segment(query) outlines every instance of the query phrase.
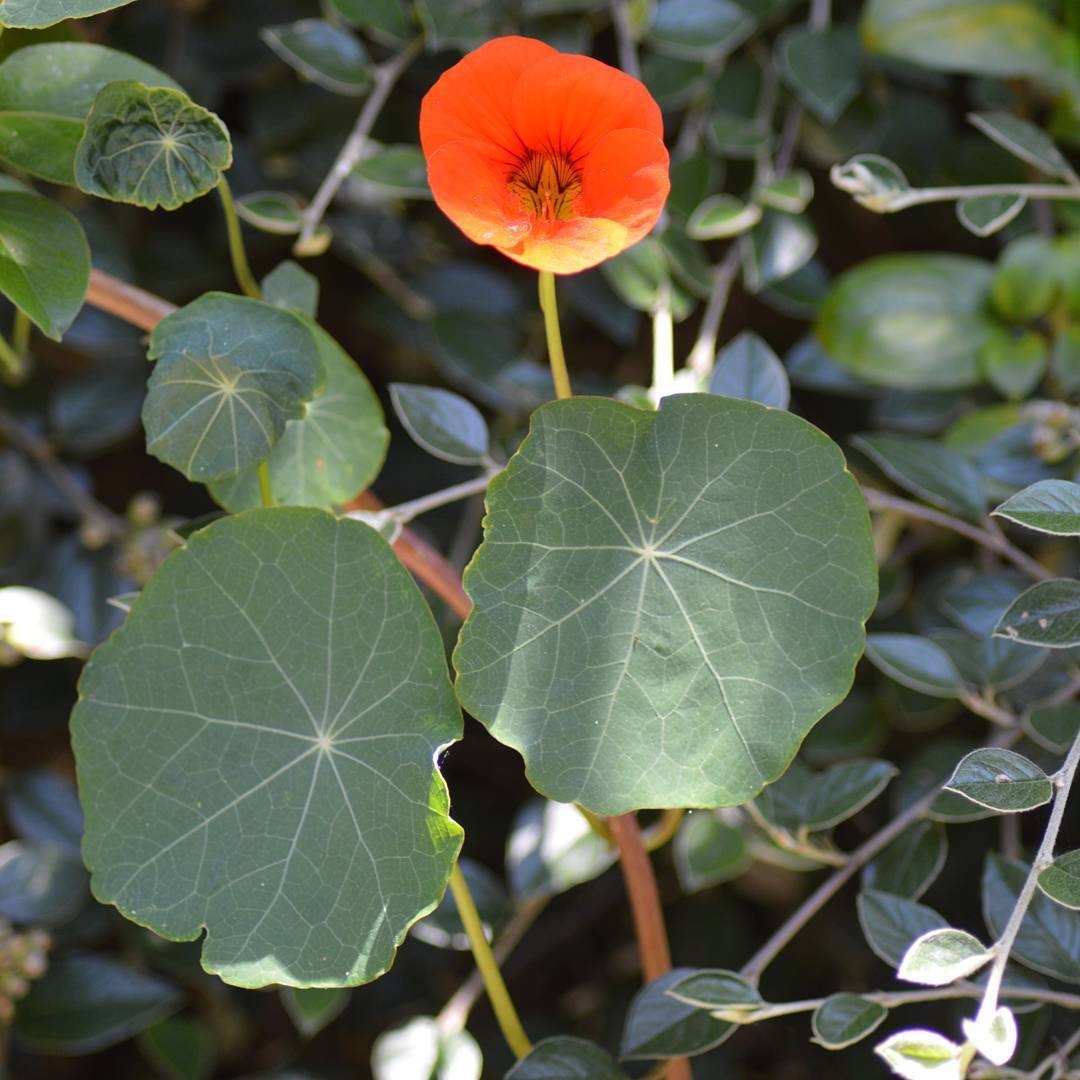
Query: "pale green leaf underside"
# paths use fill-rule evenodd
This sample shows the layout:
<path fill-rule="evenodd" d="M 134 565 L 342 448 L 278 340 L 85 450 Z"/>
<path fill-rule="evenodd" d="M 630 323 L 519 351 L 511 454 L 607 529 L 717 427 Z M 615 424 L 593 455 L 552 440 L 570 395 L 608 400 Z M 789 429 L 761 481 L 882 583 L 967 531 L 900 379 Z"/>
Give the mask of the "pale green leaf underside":
<path fill-rule="evenodd" d="M 597 813 L 616 814 L 642 807 L 727 805 L 745 802 L 783 771 L 809 728 L 848 692 L 877 587 L 865 505 L 836 445 L 799 418 L 754 403 L 701 395 L 667 397 L 655 414 L 602 398 L 548 404 L 534 414 L 531 433 L 489 491 L 485 539 L 464 580 L 475 606 L 455 653 L 460 700 L 497 738 L 523 753 L 532 784 L 551 799 L 580 802 Z"/>
<path fill-rule="evenodd" d="M 265 459 L 283 434 L 288 419 L 298 419 L 326 377 L 311 326 L 296 314 L 256 300 L 220 293 L 208 293 L 160 322 L 151 336 L 149 356 L 156 360 L 142 414 L 149 452 L 200 483 L 231 477 Z"/>
<path fill-rule="evenodd" d="M 313 322 L 309 322 L 327 378 L 324 392 L 306 404 L 304 417 L 286 422 L 284 433 L 267 458 L 275 503 L 279 505 L 313 506 L 327 509 L 345 503 L 374 480 L 384 460 L 389 437 L 379 401 L 366 377 L 335 341 Z M 234 511 L 261 505 L 256 465 L 236 476 L 212 484 L 211 495 L 225 508 Z"/>
<path fill-rule="evenodd" d="M 75 156 L 75 180 L 82 190 L 99 197 L 152 209 L 174 209 L 211 191 L 232 162 L 232 148 L 227 130 L 215 114 L 192 102 L 184 93 L 169 88 L 151 87 L 132 79 L 108 83 L 97 95 L 86 119 L 86 127 Z"/>
<path fill-rule="evenodd" d="M 410 924 L 437 906 L 459 847 L 462 832 L 448 816 L 447 790 L 433 762 L 440 749 L 461 736 L 461 721 L 448 680 L 441 637 L 419 592 L 386 543 L 365 526 L 310 509 L 253 510 L 215 523 L 173 554 L 143 592 L 123 626 L 99 649 L 83 673 L 72 729 L 87 820 L 84 853 L 96 897 L 169 939 L 194 940 L 205 926 L 203 966 L 235 985 L 344 986 L 368 982 L 387 969 Z"/>
<path fill-rule="evenodd" d="M 44 28 L 64 20 L 74 18 L 83 18 L 126 5 L 133 0 L 0 0 L 0 26 L 24 28 Z"/>

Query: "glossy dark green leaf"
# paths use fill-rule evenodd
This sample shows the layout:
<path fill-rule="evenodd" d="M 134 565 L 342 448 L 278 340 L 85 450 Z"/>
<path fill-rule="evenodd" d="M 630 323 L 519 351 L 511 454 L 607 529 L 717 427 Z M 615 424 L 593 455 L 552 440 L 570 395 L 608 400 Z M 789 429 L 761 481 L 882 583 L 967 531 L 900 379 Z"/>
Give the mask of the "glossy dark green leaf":
<path fill-rule="evenodd" d="M 1007 499 L 992 512 L 993 516 L 1001 517 L 1034 530 L 1060 536 L 1080 536 L 1080 484 L 1058 479 L 1038 481 Z"/>
<path fill-rule="evenodd" d="M 997 233 L 1017 217 L 1027 204 L 1026 196 L 1014 194 L 973 196 L 959 200 L 956 204 L 957 217 L 961 225 L 970 232 L 979 237 L 987 237 Z"/>
<path fill-rule="evenodd" d="M 853 760 L 832 765 L 822 773 L 815 773 L 796 761 L 778 781 L 766 787 L 756 802 L 762 813 L 770 822 L 792 831 L 801 829 L 820 830 L 827 829 L 852 816 L 879 795 L 898 771 L 891 763 L 880 760 Z"/>
<path fill-rule="evenodd" d="M 989 264 L 967 257 L 939 254 L 900 254 L 874 257 L 841 275 L 834 283 L 821 310 L 817 330 L 829 355 L 868 383 L 912 389 L 959 388 L 973 385 L 980 380 L 978 357 L 992 325 L 984 313 L 993 270 Z"/>
<path fill-rule="evenodd" d="M 291 260 L 284 260 L 260 282 L 263 300 L 271 305 L 293 311 L 314 319 L 316 315 L 319 295 L 319 283 L 317 278 L 298 264 Z"/>
<path fill-rule="evenodd" d="M 47 927 L 61 926 L 73 919 L 88 898 L 86 874 L 80 859 L 62 849 L 18 840 L 10 840 L 0 846 L 0 916 L 13 923 Z"/>
<path fill-rule="evenodd" d="M 1080 645 L 1080 581 L 1070 578 L 1057 578 L 1038 583 L 1022 593 L 1002 616 L 994 632 L 995 636 L 1032 645 L 1050 648 L 1070 648 Z"/>
<path fill-rule="evenodd" d="M 266 459 L 285 431 L 287 421 L 303 417 L 304 407 L 328 379 L 318 338 L 300 316 L 259 301 L 222 293 L 209 293 L 159 322 L 150 338 L 149 356 L 155 363 L 143 409 L 148 451 L 200 483 L 230 477 Z"/>
<path fill-rule="evenodd" d="M 509 882 L 515 896 L 524 899 L 555 895 L 597 877 L 615 863 L 616 856 L 610 844 L 596 833 L 578 809 L 571 804 L 535 799 L 529 801 L 515 817 L 507 843 L 506 865 Z"/>
<path fill-rule="evenodd" d="M 1072 910 L 1080 910 L 1080 849 L 1058 855 L 1050 865 L 1039 874 L 1038 881 L 1039 888 L 1049 897 L 1057 903 Z"/>
<path fill-rule="evenodd" d="M 757 185 L 754 190 L 754 198 L 764 205 L 786 212 L 797 214 L 805 210 L 813 197 L 814 187 L 812 176 L 804 170 L 797 169 L 787 174 Z"/>
<path fill-rule="evenodd" d="M 724 55 L 732 51 L 748 37 L 755 27 L 755 19 L 732 0 L 658 0 L 649 30 L 649 41 L 659 50 L 678 56 L 697 58 Z"/>
<path fill-rule="evenodd" d="M 858 918 L 868 944 L 873 952 L 889 966 L 897 968 L 911 944 L 920 936 L 932 930 L 947 928 L 948 923 L 933 909 L 909 899 L 872 889 L 860 891 L 857 901 Z"/>
<path fill-rule="evenodd" d="M 942 630 L 933 632 L 929 637 L 947 652 L 965 683 L 986 690 L 996 692 L 1018 686 L 1035 673 L 1046 661 L 1048 654 L 1043 650 L 1004 639 L 991 637 L 976 640 L 958 631 Z"/>
<path fill-rule="evenodd" d="M 988 381 L 1005 397 L 1011 400 L 1021 400 L 1029 396 L 1041 382 L 1049 364 L 1049 348 L 1046 339 L 1040 334 L 1032 331 L 1014 335 L 1004 330 L 996 330 L 982 347 L 981 359 Z"/>
<path fill-rule="evenodd" d="M 97 897 L 172 940 L 194 940 L 205 930 L 203 966 L 236 985 L 346 986 L 370 981 L 386 970 L 409 926 L 439 902 L 462 839 L 434 761 L 443 747 L 461 736 L 461 719 L 447 679 L 442 641 L 420 592 L 385 541 L 364 525 L 314 510 L 278 507 L 224 518 L 195 534 L 167 560 L 137 600 L 125 623 L 84 669 L 72 727 L 87 825 L 84 853 Z"/>
<path fill-rule="evenodd" d="M 978 804 L 1001 813 L 1023 812 L 1046 804 L 1053 796 L 1053 784 L 1038 765 L 1017 752 L 1001 748 L 984 748 L 973 751 L 962 759 L 946 785 L 946 790 L 953 791 Z"/>
<path fill-rule="evenodd" d="M 69 1056 L 92 1053 L 126 1040 L 134 1034 L 174 1013 L 182 1005 L 183 996 L 177 988 L 164 980 L 112 959 L 84 953 L 73 953 L 52 958 L 44 976 L 32 984 L 30 994 L 19 1006 L 14 1029 L 20 1042 L 41 1053 Z"/>
<path fill-rule="evenodd" d="M 1051 372 L 1056 383 L 1067 397 L 1075 397 L 1080 391 L 1080 325 L 1070 325 L 1062 328 L 1055 336 L 1051 358 Z"/>
<path fill-rule="evenodd" d="M 302 227 L 301 207 L 295 198 L 287 193 L 271 191 L 256 191 L 236 199 L 237 214 L 248 224 L 265 232 L 280 235 L 292 235 L 298 233 Z"/>
<path fill-rule="evenodd" d="M 860 62 L 858 36 L 852 26 L 838 26 L 817 30 L 804 26 L 789 27 L 780 36 L 776 45 L 776 56 L 781 75 L 787 85 L 800 101 L 825 123 L 835 122 L 858 94 L 860 83 Z"/>
<path fill-rule="evenodd" d="M 627 1013 L 620 1048 L 620 1057 L 624 1060 L 646 1060 L 700 1054 L 720 1044 L 736 1030 L 736 1025 L 715 1019 L 705 1010 L 672 997 L 666 991 L 692 973 L 692 969 L 679 967 L 649 983 L 636 994 Z"/>
<path fill-rule="evenodd" d="M 207 1080 L 213 1074 L 217 1053 L 214 1035 L 206 1025 L 185 1016 L 174 1016 L 158 1022 L 139 1033 L 137 1043 L 141 1052 L 160 1075 L 170 1080 Z"/>
<path fill-rule="evenodd" d="M 869 634 L 866 645 L 866 657 L 885 674 L 913 690 L 935 697 L 957 697 L 965 691 L 964 682 L 952 659 L 942 647 L 929 639 L 915 635 L 891 633 Z"/>
<path fill-rule="evenodd" d="M 0 291 L 21 310 L 51 339 L 60 340 L 82 307 L 89 283 L 90 252 L 83 229 L 73 215 L 42 196 L 32 192 L 0 191 Z"/>
<path fill-rule="evenodd" d="M 772 133 L 755 120 L 721 107 L 713 112 L 707 131 L 708 140 L 720 157 L 739 159 L 752 159 L 760 153 L 768 149 L 773 140 Z"/>
<path fill-rule="evenodd" d="M 751 858 L 744 830 L 725 823 L 710 813 L 692 813 L 686 817 L 675 836 L 673 844 L 673 857 L 680 884 L 685 892 L 694 893 L 739 877 L 749 866 Z"/>
<path fill-rule="evenodd" d="M 1023 0 L 1000 0 L 989 13 L 984 0 L 872 0 L 863 7 L 860 29 L 864 45 L 869 51 L 878 52 L 932 68 L 963 73 L 999 76 L 1040 75 L 1068 63 L 1069 47 L 1068 37 L 1039 5 Z"/>
<path fill-rule="evenodd" d="M 965 931 L 948 927 L 928 931 L 917 938 L 906 950 L 897 972 L 897 977 L 905 981 L 931 986 L 944 986 L 974 973 L 993 959 L 993 952 L 986 949 L 978 939 Z"/>
<path fill-rule="evenodd" d="M 1009 242 L 999 258 L 991 284 L 991 299 L 996 310 L 1008 320 L 1018 323 L 1028 323 L 1049 312 L 1061 291 L 1052 244 L 1041 235 L 1023 235 Z"/>
<path fill-rule="evenodd" d="M 1001 569 L 985 572 L 964 566 L 941 588 L 935 591 L 937 608 L 952 622 L 969 634 L 979 638 L 989 638 L 1001 615 L 1020 592 L 1028 586 L 1029 579 L 1018 571 Z"/>
<path fill-rule="evenodd" d="M 347 96 L 363 96 L 371 86 L 370 60 L 360 40 L 346 29 L 321 19 L 305 19 L 289 24 L 264 28 L 260 33 L 262 40 L 281 58 L 305 78 L 327 90 Z"/>
<path fill-rule="evenodd" d="M 324 0 L 325 5 L 329 10 L 354 27 L 362 28 L 379 35 L 383 35 L 395 40 L 402 40 L 410 34 L 412 28 L 411 11 L 405 0 Z"/>
<path fill-rule="evenodd" d="M 1040 707 L 1033 710 L 1025 717 L 1024 724 L 1025 729 L 1035 742 L 1054 753 L 1065 753 L 1080 730 L 1080 704 L 1070 703 Z"/>
<path fill-rule="evenodd" d="M 389 389 L 394 409 L 406 430 L 416 443 L 435 457 L 461 465 L 479 465 L 486 459 L 489 448 L 489 435 L 486 422 L 477 408 L 461 395 L 443 389 L 403 383 L 392 383 Z"/>
<path fill-rule="evenodd" d="M 969 113 L 967 119 L 984 134 L 1012 154 L 1043 172 L 1068 181 L 1073 175 L 1070 165 L 1049 136 L 1035 125 L 1013 113 L 1001 111 Z"/>
<path fill-rule="evenodd" d="M 909 827 L 865 868 L 862 877 L 863 888 L 889 893 L 917 901 L 938 876 L 945 865 L 948 850 L 947 833 L 940 823 L 933 821 L 920 821 Z"/>
<path fill-rule="evenodd" d="M 122 52 L 86 42 L 52 42 L 21 47 L 0 63 L 0 161 L 53 183 L 74 185 L 74 158 L 84 131 L 85 119 L 98 92 L 109 82 L 131 78 L 147 85 L 180 89 L 171 78 L 146 63 Z"/>
<path fill-rule="evenodd" d="M 987 501 L 981 477 L 977 469 L 955 450 L 931 440 L 881 433 L 867 433 L 851 438 L 852 445 L 865 454 L 888 476 L 906 490 L 931 503 L 947 510 L 960 512 L 962 516 L 976 521 L 982 519 Z"/>
<path fill-rule="evenodd" d="M 354 174 L 366 182 L 376 185 L 388 193 L 411 198 L 431 198 L 431 193 L 427 181 L 426 162 L 420 147 L 409 144 L 382 146 L 371 155 L 363 159 L 353 170 Z"/>
<path fill-rule="evenodd" d="M 751 331 L 743 331 L 718 353 L 708 386 L 709 393 L 754 401 L 778 409 L 786 409 L 790 399 L 790 388 L 785 368 L 767 342 Z"/>
<path fill-rule="evenodd" d="M 467 51 L 476 48 L 495 35 L 495 22 L 492 12 L 479 5 L 464 6 L 457 4 L 448 4 L 443 0 L 416 0 L 415 8 L 425 32 L 424 37 L 428 50 L 436 51 L 449 48 L 456 48 Z"/>
<path fill-rule="evenodd" d="M 326 375 L 326 385 L 321 394 L 305 404 L 302 418 L 287 420 L 283 434 L 267 459 L 273 496 L 277 504 L 312 506 L 326 509 L 346 503 L 374 481 L 382 466 L 390 439 L 379 399 L 362 371 L 331 337 L 314 322 L 305 320 L 316 341 L 319 359 Z M 210 488 L 212 496 L 227 509 L 234 511 L 260 506 L 257 464 L 236 476 L 214 482 Z"/>
<path fill-rule="evenodd" d="M 839 993 L 826 998 L 811 1016 L 812 1041 L 830 1050 L 839 1050 L 855 1044 L 873 1032 L 887 1017 L 888 1011 L 885 1007 L 864 997 L 848 993 Z"/>
<path fill-rule="evenodd" d="M 232 163 L 232 148 L 228 131 L 218 117 L 175 89 L 152 87 L 131 79 L 111 82 L 95 96 L 75 158 L 76 185 L 91 195 L 152 209 L 174 209 L 213 190 Z"/>
<path fill-rule="evenodd" d="M 797 342 L 785 356 L 785 365 L 788 371 L 790 381 L 796 386 L 826 393 L 857 397 L 872 397 L 878 393 L 877 389 L 854 376 L 847 368 L 840 365 L 827 355 L 818 339 L 812 335 L 808 335 Z"/>
<path fill-rule="evenodd" d="M 283 1006 L 300 1034 L 309 1040 L 337 1019 L 348 1005 L 350 994 L 349 990 L 341 987 L 319 988 L 303 988 L 285 987 L 280 992 Z"/>
<path fill-rule="evenodd" d="M 57 848 L 75 857 L 79 857 L 83 830 L 83 815 L 74 786 L 46 768 L 14 772 L 4 785 L 5 813 L 8 822 L 22 839 Z"/>
<path fill-rule="evenodd" d="M 784 770 L 804 732 L 845 695 L 863 642 L 862 621 L 873 604 L 876 582 L 863 502 L 834 445 L 800 419 L 753 403 L 702 395 L 667 397 L 655 413 L 600 398 L 547 404 L 533 415 L 531 434 L 488 491 L 485 540 L 465 576 L 475 606 L 455 650 L 459 698 L 496 737 L 523 753 L 533 786 L 559 801 L 577 801 L 598 813 L 617 813 L 636 807 L 723 805 L 743 802 Z M 539 700 L 523 688 L 539 680 L 552 689 Z"/>
<path fill-rule="evenodd" d="M 745 283 L 753 293 L 784 280 L 805 266 L 817 250 L 818 240 L 816 230 L 808 217 L 769 209 L 764 212 L 761 222 L 751 233 L 746 247 L 743 268 Z"/>
<path fill-rule="evenodd" d="M 1080 983 L 1080 913 L 1061 906 L 1042 892 L 1036 891 L 1021 926 L 1011 954 L 1015 960 L 1043 974 L 1072 983 Z M 998 937 L 1002 934 L 1029 871 L 1029 865 L 1019 860 L 1007 859 L 991 851 L 987 857 L 982 880 L 984 918 L 991 933 Z"/>
<path fill-rule="evenodd" d="M 505 1080 L 625 1080 L 625 1076 L 608 1053 L 596 1044 L 579 1038 L 564 1036 L 557 1036 L 542 1040 L 535 1045 L 528 1055 L 511 1068 L 505 1075 Z"/>
<path fill-rule="evenodd" d="M 83 18 L 124 6 L 133 0 L 1 0 L 0 5 L 0 26 L 33 29 L 44 28 L 67 19 Z"/>
<path fill-rule="evenodd" d="M 666 993 L 675 999 L 705 1010 L 736 1010 L 745 1008 L 752 1009 L 764 1003 L 755 986 L 737 972 L 724 969 L 700 969 L 684 974 L 667 989 Z"/>
<path fill-rule="evenodd" d="M 687 235 L 699 240 L 728 238 L 745 232 L 760 222 L 762 213 L 760 206 L 752 203 L 748 204 L 734 196 L 726 194 L 710 195 L 698 205 L 690 215 L 687 224 Z"/>

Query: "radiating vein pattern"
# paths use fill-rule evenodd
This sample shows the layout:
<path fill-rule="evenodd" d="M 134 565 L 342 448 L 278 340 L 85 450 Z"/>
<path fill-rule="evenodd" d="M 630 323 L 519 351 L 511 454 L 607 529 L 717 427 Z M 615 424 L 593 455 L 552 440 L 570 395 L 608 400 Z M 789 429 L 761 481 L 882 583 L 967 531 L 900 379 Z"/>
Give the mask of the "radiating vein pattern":
<path fill-rule="evenodd" d="M 385 542 L 367 527 L 311 509 L 253 510 L 213 524 L 172 555 L 136 604 L 124 626 L 97 652 L 84 671 L 72 727 L 87 820 L 85 852 L 96 896 L 167 937 L 188 941 L 207 928 L 203 965 L 237 985 L 353 985 L 371 980 L 387 968 L 409 925 L 438 904 L 460 844 L 460 830 L 449 817 L 447 793 L 434 761 L 442 748 L 461 736 L 460 715 L 450 687 L 441 638 L 424 600 Z"/>
<path fill-rule="evenodd" d="M 810 727 L 847 693 L 864 643 L 864 623 L 875 601 L 877 577 L 865 505 L 837 447 L 812 426 L 788 413 L 749 402 L 703 395 L 669 397 L 655 414 L 602 398 L 548 404 L 534 415 L 531 433 L 489 492 L 484 541 L 464 580 L 475 606 L 455 652 L 459 699 L 497 738 L 523 753 L 532 783 L 550 797 L 611 815 L 642 807 L 727 805 L 745 801 L 782 772 Z"/>

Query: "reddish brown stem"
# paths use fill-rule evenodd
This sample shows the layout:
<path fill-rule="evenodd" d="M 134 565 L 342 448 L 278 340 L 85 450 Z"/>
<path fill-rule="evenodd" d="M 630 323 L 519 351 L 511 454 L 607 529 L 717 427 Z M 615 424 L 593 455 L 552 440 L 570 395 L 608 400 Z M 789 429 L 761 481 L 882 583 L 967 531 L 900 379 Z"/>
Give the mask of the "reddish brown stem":
<path fill-rule="evenodd" d="M 635 813 L 628 813 L 606 819 L 619 853 L 621 867 L 629 899 L 640 956 L 644 981 L 650 982 L 669 972 L 672 966 L 669 945 L 657 883 L 650 857 L 645 848 Z M 685 1059 L 674 1059 L 668 1064 L 667 1080 L 691 1080 L 690 1066 Z"/>
<path fill-rule="evenodd" d="M 168 301 L 114 277 L 103 271 L 94 269 L 91 273 L 86 302 L 91 305 L 148 332 L 153 330 L 160 321 L 177 310 L 177 306 Z"/>

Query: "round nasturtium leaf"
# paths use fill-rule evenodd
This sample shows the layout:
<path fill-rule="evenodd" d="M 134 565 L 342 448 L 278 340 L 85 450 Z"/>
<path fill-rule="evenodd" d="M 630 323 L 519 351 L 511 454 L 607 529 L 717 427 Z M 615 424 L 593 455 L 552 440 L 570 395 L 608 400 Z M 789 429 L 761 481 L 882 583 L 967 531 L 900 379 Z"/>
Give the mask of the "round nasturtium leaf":
<path fill-rule="evenodd" d="M 288 420 L 302 418 L 305 406 L 325 384 L 327 376 L 311 324 L 297 314 L 257 300 L 221 293 L 208 293 L 159 322 L 151 336 L 148 356 L 156 362 L 149 383 L 142 414 L 149 452 L 193 480 L 204 483 L 230 477 L 266 459 L 283 434 Z"/>
<path fill-rule="evenodd" d="M 84 670 L 71 727 L 87 824 L 83 850 L 95 896 L 168 939 L 193 940 L 205 927 L 204 968 L 235 985 L 347 986 L 369 982 L 388 968 L 410 925 L 437 906 L 461 844 L 461 829 L 448 817 L 448 794 L 434 762 L 441 749 L 461 736 L 461 717 L 450 686 L 441 636 L 421 594 L 388 545 L 369 527 L 310 508 L 252 510 L 214 523 L 172 554 L 139 597 L 125 623 L 95 654 Z"/>
<path fill-rule="evenodd" d="M 667 397 L 655 413 L 610 400 L 582 398 L 545 405 L 534 414 L 531 433 L 489 489 L 485 538 L 464 579 L 474 605 L 455 654 L 459 700 L 500 740 L 523 754 L 532 784 L 551 799 L 580 803 L 596 813 L 617 814 L 638 808 L 733 805 L 747 801 L 784 771 L 810 727 L 847 694 L 864 642 L 864 623 L 875 603 L 877 576 L 865 504 L 836 444 L 802 419 L 751 402 L 701 395 Z"/>
<path fill-rule="evenodd" d="M 109 83 L 98 93 L 86 119 L 86 126 L 75 156 L 75 179 L 79 188 L 91 195 L 148 208 L 172 210 L 209 192 L 217 185 L 232 162 L 232 147 L 227 129 L 215 114 L 191 101 L 184 92 L 128 79 Z"/>

